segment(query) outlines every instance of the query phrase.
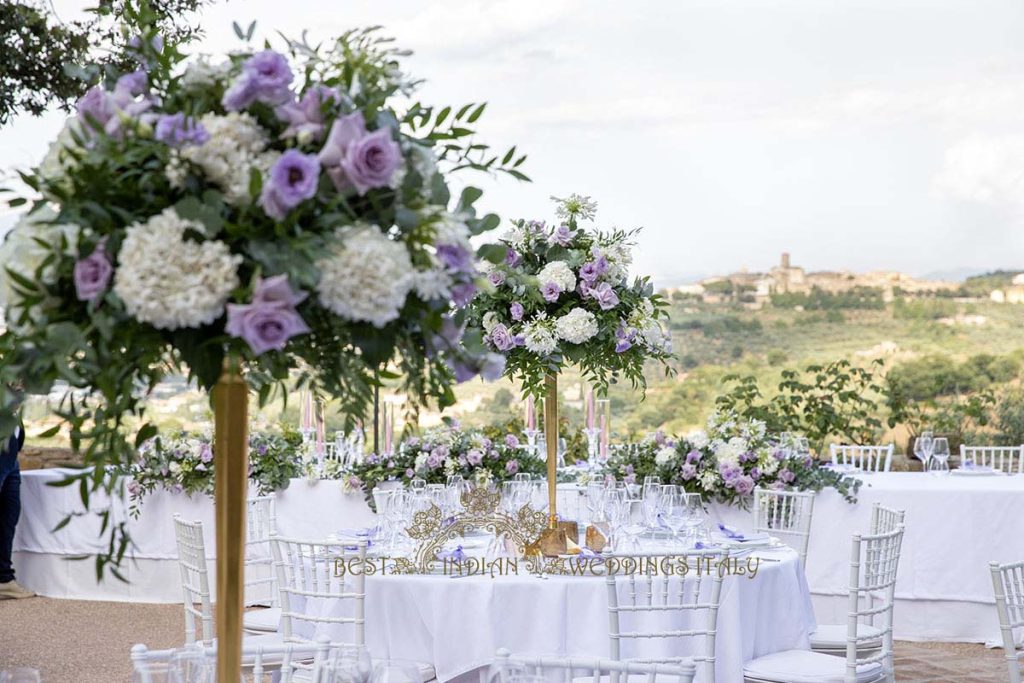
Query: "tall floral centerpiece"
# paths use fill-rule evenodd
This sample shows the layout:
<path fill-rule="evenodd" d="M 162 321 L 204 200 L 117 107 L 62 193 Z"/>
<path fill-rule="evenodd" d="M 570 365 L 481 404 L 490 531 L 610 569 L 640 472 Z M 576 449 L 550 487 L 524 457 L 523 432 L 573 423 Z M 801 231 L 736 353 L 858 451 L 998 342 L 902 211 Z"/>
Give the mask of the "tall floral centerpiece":
<path fill-rule="evenodd" d="M 517 221 L 500 241 L 505 249 L 504 259 L 498 264 L 486 264 L 488 282 L 471 305 L 473 321 L 484 329 L 487 347 L 506 356 L 505 376 L 522 383 L 525 393 L 545 399 L 545 428 L 548 459 L 549 505 L 552 525 L 556 523 L 555 497 L 557 434 L 557 378 L 563 367 L 572 364 L 601 391 L 621 375 L 640 388 L 646 386 L 644 363 L 655 360 L 670 371 L 671 339 L 665 328 L 667 304 L 646 277 L 630 278 L 629 271 L 637 231 L 599 230 L 591 226 L 597 206 L 590 198 L 574 194 L 566 199 L 556 199 L 558 220 L 550 225 L 542 221 Z"/>
<path fill-rule="evenodd" d="M 58 379 L 87 394 L 82 400 L 69 393 L 56 412 L 88 467 L 62 482 L 78 486 L 86 510 L 93 491 L 120 492 L 118 473 L 133 463 L 135 447 L 156 435 L 157 428 L 145 420 L 145 399 L 167 373 L 184 372 L 214 395 L 219 607 L 220 676 L 237 681 L 246 470 L 247 396 L 254 389 L 262 403 L 287 388 L 294 374 L 320 394 L 336 398 L 349 416 L 362 415 L 380 378 L 400 376 L 413 400 L 452 403 L 452 384 L 475 375 L 500 376 L 504 360 L 466 329 L 468 305 L 479 277 L 470 237 L 498 225 L 496 215 L 478 216 L 472 206 L 482 193 L 471 186 L 452 198 L 448 176 L 457 169 L 498 170 L 523 178 L 513 154 L 493 156 L 471 135 L 485 105 L 431 108 L 409 99 L 419 85 L 400 69 L 402 52 L 372 30 L 352 31 L 319 46 L 290 40 L 280 50 L 247 45 L 224 60 L 187 57 L 152 33 L 131 41 L 139 68 L 129 73 L 109 73 L 85 95 L 40 167 L 21 175 L 33 192 L 30 209 L 7 240 L 3 288 L 7 330 L 0 339 L 0 432 L 12 432 L 26 393 L 48 393 Z M 108 547 L 97 559 L 97 574 L 116 569 L 129 544 L 126 528 L 102 512 Z"/>

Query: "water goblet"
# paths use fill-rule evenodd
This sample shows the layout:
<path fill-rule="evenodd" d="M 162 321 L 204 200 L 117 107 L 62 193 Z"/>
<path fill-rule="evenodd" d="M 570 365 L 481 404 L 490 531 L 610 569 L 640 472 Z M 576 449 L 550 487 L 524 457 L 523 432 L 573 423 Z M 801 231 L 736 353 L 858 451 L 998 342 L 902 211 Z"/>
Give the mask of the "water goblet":
<path fill-rule="evenodd" d="M 948 474 L 949 470 L 948 461 L 950 457 L 950 450 L 947 437 L 935 437 L 932 443 L 931 458 L 934 464 L 930 467 L 930 471 L 938 475 Z"/>

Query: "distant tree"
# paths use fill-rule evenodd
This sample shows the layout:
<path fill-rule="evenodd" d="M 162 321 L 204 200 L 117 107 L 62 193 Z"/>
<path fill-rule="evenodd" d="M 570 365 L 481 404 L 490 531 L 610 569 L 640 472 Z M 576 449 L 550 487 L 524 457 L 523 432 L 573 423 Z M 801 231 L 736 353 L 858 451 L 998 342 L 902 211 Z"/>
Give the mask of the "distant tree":
<path fill-rule="evenodd" d="M 201 30 L 188 21 L 189 14 L 212 0 L 99 0 L 97 5 L 87 10 L 88 18 L 76 21 L 63 21 L 51 4 L 38 0 L 3 0 L 0 4 L 0 109 L 0 126 L 7 125 L 16 114 L 23 112 L 38 116 L 54 105 L 67 111 L 87 89 L 110 71 L 129 71 L 145 52 L 144 43 L 155 49 L 187 42 L 198 36 Z"/>

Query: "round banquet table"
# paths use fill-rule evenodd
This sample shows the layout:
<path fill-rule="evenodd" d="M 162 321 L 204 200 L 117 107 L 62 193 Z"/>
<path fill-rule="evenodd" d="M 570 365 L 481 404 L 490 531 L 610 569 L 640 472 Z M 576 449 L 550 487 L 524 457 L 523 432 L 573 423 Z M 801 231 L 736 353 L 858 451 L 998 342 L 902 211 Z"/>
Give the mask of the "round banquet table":
<path fill-rule="evenodd" d="M 500 647 L 519 653 L 585 657 L 610 657 L 606 578 L 599 576 L 550 576 L 545 578 L 524 574 L 503 576 L 377 575 L 366 577 L 366 643 L 373 657 L 392 657 L 433 663 L 439 681 L 449 681 L 489 665 Z M 724 576 L 717 625 L 715 680 L 719 683 L 741 682 L 744 663 L 756 657 L 788 649 L 808 649 L 808 635 L 816 627 L 808 588 L 795 551 L 786 548 L 764 551 L 755 577 Z M 634 652 L 624 643 L 623 657 L 682 656 L 696 643 L 691 639 L 657 639 Z M 344 626 L 296 623 L 296 631 L 306 637 L 324 635 L 333 639 L 344 639 Z M 339 600 L 317 599 L 305 609 L 323 616 L 344 616 Z M 686 616 L 672 615 L 677 620 L 665 628 L 687 628 Z M 628 580 L 620 576 L 616 581 L 624 602 Z M 623 630 L 634 630 L 628 622 L 623 622 Z"/>
<path fill-rule="evenodd" d="M 999 632 L 987 563 L 1024 560 L 1024 515 L 1020 514 L 1024 493 L 1024 476 L 977 477 L 955 476 L 936 477 L 921 473 L 885 473 L 860 476 L 863 482 L 856 505 L 847 503 L 832 489 L 823 490 L 816 499 L 806 575 L 819 623 L 844 623 L 850 535 L 867 532 L 873 502 L 907 510 L 907 527 L 896 589 L 895 634 L 899 639 L 982 642 L 998 640 Z M 127 584 L 110 578 L 97 586 L 93 563 L 67 561 L 67 557 L 97 552 L 97 523 L 89 518 L 78 519 L 55 534 L 50 532 L 67 512 L 79 509 L 76 487 L 53 488 L 45 485 L 62 477 L 58 470 L 23 471 L 22 513 L 15 538 L 15 564 L 19 581 L 38 593 L 53 597 L 150 602 L 181 602 L 172 513 L 204 521 L 208 553 L 213 553 L 213 507 L 210 498 L 158 491 L 147 497 L 140 518 L 127 520 L 137 546 L 128 550 Z M 278 495 L 277 514 L 281 534 L 309 538 L 323 537 L 340 529 L 373 525 L 374 517 L 360 494 L 344 492 L 339 481 L 310 482 L 297 478 Z M 711 506 L 712 517 L 742 529 L 751 526 L 751 512 L 717 504 Z M 94 507 L 110 504 L 97 497 Z"/>

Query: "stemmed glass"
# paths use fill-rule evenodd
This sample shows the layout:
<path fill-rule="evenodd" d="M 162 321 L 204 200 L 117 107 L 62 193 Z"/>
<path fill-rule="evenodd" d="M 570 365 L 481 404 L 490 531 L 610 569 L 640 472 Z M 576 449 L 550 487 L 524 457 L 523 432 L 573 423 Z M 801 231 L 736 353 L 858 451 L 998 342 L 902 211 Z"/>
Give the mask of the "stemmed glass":
<path fill-rule="evenodd" d="M 923 471 L 928 471 L 929 461 L 932 455 L 933 445 L 934 440 L 932 431 L 924 431 L 916 438 L 914 446 L 914 456 L 921 461 Z"/>
<path fill-rule="evenodd" d="M 591 524 L 598 519 L 598 515 L 601 509 L 605 487 L 604 483 L 599 481 L 592 481 L 587 484 L 586 493 L 587 501 L 586 503 L 589 514 L 589 520 Z"/>
<path fill-rule="evenodd" d="M 934 462 L 928 469 L 935 474 L 948 474 L 949 470 L 948 461 L 950 454 L 948 439 L 944 437 L 937 437 L 933 439 L 932 445 L 931 458 Z"/>
<path fill-rule="evenodd" d="M 687 494 L 675 492 L 677 493 L 662 494 L 662 519 L 672 532 L 672 541 L 677 544 L 680 542 L 679 532 L 688 525 L 689 518 L 691 513 L 687 498 Z"/>
<path fill-rule="evenodd" d="M 605 518 L 609 524 L 610 544 L 613 548 L 617 548 L 619 541 L 619 533 L 629 512 L 629 501 L 625 489 L 615 488 L 605 488 L 602 500 L 602 510 Z"/>
<path fill-rule="evenodd" d="M 697 529 L 704 523 L 704 514 L 703 503 L 701 495 L 697 493 L 684 493 L 680 495 L 685 496 L 685 505 L 688 511 L 688 515 L 684 523 L 684 527 L 686 530 L 686 535 L 688 539 L 692 538 L 695 546 Z"/>

